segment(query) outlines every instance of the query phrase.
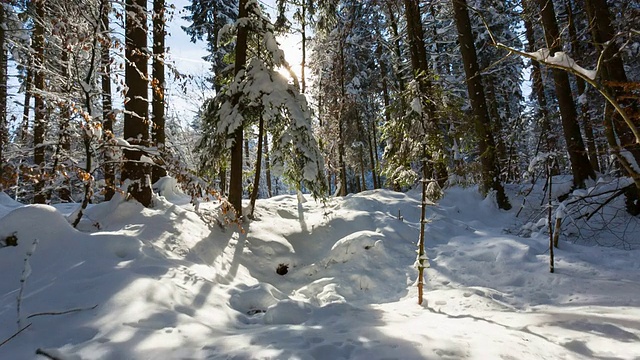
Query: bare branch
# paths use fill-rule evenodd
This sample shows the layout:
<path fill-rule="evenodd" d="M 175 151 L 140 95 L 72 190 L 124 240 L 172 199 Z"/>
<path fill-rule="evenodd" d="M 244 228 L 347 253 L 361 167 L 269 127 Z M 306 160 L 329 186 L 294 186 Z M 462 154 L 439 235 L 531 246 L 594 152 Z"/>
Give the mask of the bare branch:
<path fill-rule="evenodd" d="M 39 316 L 52 315 L 62 315 L 70 313 L 78 312 L 82 311 L 91 310 L 97 308 L 98 304 L 94 305 L 95 306 L 84 308 L 77 308 L 69 310 L 57 312 L 45 312 L 35 313 L 28 316 L 27 315 L 27 319 Z"/>
<path fill-rule="evenodd" d="M 15 333 L 8 338 L 4 340 L 0 343 L 0 347 L 4 345 L 17 336 L 22 332 L 28 328 L 33 324 L 31 323 L 29 323 L 29 324 L 23 327 Z"/>

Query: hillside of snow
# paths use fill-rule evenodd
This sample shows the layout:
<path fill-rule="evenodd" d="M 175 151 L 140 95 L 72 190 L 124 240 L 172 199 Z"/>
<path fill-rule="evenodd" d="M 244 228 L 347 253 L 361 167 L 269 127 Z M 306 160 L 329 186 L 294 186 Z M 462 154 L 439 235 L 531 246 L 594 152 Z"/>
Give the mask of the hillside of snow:
<path fill-rule="evenodd" d="M 257 201 L 256 218 L 241 225 L 219 223 L 217 203 L 203 203 L 198 213 L 168 180 L 150 210 L 120 197 L 90 207 L 76 231 L 65 218 L 78 205 L 21 205 L 0 193 L 0 241 L 15 236 L 19 245 L 0 248 L 0 359 L 330 359 L 640 359 L 640 250 L 578 244 L 563 236 L 556 252 L 556 273 L 549 274 L 548 235 L 537 230 L 522 236 L 523 218 L 536 216 L 534 211 L 516 217 L 518 206 L 508 212 L 499 210 L 490 199 L 483 199 L 474 188 L 450 188 L 440 202 L 429 206 L 425 241 L 431 267 L 426 270 L 426 304 L 417 305 L 415 263 L 420 211 L 419 193 L 378 190 L 328 200 L 325 204 L 308 201 L 300 204 L 295 196 L 281 196 Z M 512 202 L 517 206 L 523 199 L 511 188 Z"/>

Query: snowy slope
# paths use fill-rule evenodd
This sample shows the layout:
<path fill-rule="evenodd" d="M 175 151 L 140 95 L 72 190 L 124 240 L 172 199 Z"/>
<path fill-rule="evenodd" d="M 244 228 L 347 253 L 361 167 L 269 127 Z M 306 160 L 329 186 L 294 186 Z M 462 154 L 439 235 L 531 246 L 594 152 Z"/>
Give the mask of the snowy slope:
<path fill-rule="evenodd" d="M 419 226 L 419 194 L 376 190 L 329 200 L 325 205 L 310 201 L 299 204 L 295 196 L 280 196 L 257 202 L 256 219 L 243 225 L 243 233 L 235 225 L 219 226 L 216 220 L 217 204 L 202 204 L 199 215 L 168 182 L 151 210 L 120 198 L 91 207 L 76 231 L 63 217 L 74 209 L 69 207 L 23 206 L 0 194 L 0 239 L 15 233 L 20 245 L 0 249 L 0 343 L 23 327 L 30 326 L 0 347 L 0 359 L 39 359 L 36 349 L 62 359 L 546 359 L 640 359 L 640 250 L 582 246 L 563 241 L 556 255 L 556 274 L 548 274 L 547 239 L 542 235 L 520 238 L 512 231 L 521 221 L 513 211 L 502 212 L 472 189 L 450 188 L 439 205 L 430 205 L 426 239 L 431 268 L 427 269 L 426 307 L 416 305 L 414 260 Z M 25 257 L 35 239 L 39 241 L 28 262 L 32 271 L 28 277 L 23 274 Z M 18 323 L 17 303 L 21 277 L 25 280 Z M 280 263 L 289 266 L 285 276 L 275 273 Z"/>

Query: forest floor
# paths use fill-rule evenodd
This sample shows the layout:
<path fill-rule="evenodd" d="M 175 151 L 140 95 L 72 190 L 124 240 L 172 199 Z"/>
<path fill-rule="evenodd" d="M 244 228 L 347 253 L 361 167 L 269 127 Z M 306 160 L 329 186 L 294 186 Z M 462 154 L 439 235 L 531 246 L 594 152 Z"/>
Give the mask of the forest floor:
<path fill-rule="evenodd" d="M 518 214 L 526 187 L 508 187 L 514 210 L 498 210 L 492 200 L 482 198 L 475 188 L 449 188 L 440 202 L 427 207 L 426 246 L 431 268 L 426 269 L 425 303 L 417 305 L 416 243 L 419 236 L 420 199 L 416 190 L 404 194 L 380 189 L 328 200 L 325 204 L 309 201 L 300 204 L 295 196 L 285 195 L 257 201 L 256 218 L 241 226 L 219 224 L 219 203 L 202 203 L 198 213 L 168 179 L 149 210 L 120 198 L 90 207 L 76 231 L 65 218 L 77 205 L 20 205 L 0 192 L 0 240 L 14 234 L 19 246 L 0 248 L 0 359 L 47 359 L 36 352 L 58 359 L 595 359 L 640 359 L 640 246 L 631 240 L 622 241 L 615 231 L 596 231 L 587 239 L 578 222 L 565 228 L 555 253 L 555 273 L 550 274 L 548 244 L 540 186 L 529 195 L 523 211 Z M 625 240 L 640 239 L 634 218 L 624 217 Z M 611 226 L 618 226 L 624 214 L 601 217 Z M 281 264 L 286 265 L 286 275 L 275 272 Z"/>

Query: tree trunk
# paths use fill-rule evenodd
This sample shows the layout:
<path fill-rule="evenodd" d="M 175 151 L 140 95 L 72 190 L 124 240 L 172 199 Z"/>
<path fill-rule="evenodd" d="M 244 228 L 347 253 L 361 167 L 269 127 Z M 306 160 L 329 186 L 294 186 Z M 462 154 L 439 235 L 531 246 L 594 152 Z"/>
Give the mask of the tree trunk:
<path fill-rule="evenodd" d="M 229 201 L 234 208 L 238 219 L 242 218 L 242 198 L 243 186 L 242 181 L 243 159 L 243 124 L 234 131 L 234 143 L 231 152 L 231 156 L 229 194 Z M 248 28 L 245 26 L 239 26 L 237 32 L 235 55 L 234 73 L 237 74 L 245 67 L 247 58 L 247 46 Z M 246 6 L 248 0 L 239 0 L 239 9 L 238 18 L 243 18 L 247 17 L 248 13 Z M 236 97 L 233 105 L 237 105 L 240 99 Z"/>
<path fill-rule="evenodd" d="M 554 79 L 556 93 L 562 121 L 563 131 L 569 154 L 572 170 L 574 187 L 584 187 L 586 179 L 595 179 L 595 172 L 588 159 L 577 119 L 575 104 L 571 92 L 569 78 L 567 72 L 554 68 L 552 71 Z M 562 50 L 561 41 L 556 19 L 555 11 L 551 0 L 536 0 L 541 11 L 541 14 L 547 46 L 550 50 L 550 55 Z"/>
<path fill-rule="evenodd" d="M 44 66 L 44 20 L 45 12 L 44 8 L 45 0 L 34 0 L 36 14 L 33 38 L 33 44 L 34 56 L 33 63 L 35 94 L 34 144 L 34 164 L 39 167 L 38 171 L 41 177 L 34 187 L 34 203 L 45 203 L 46 199 L 46 195 L 44 191 L 45 151 L 45 145 L 44 145 L 46 125 L 46 106 L 42 92 L 43 92 L 45 87 Z"/>
<path fill-rule="evenodd" d="M 581 77 L 575 76 L 577 92 L 581 111 L 580 114 L 581 123 L 583 124 L 583 128 L 589 159 L 594 171 L 599 172 L 600 168 L 598 158 L 595 142 L 593 129 L 586 99 L 586 83 Z M 565 9 L 567 16 L 568 26 L 572 52 L 575 59 L 583 59 L 583 53 L 578 38 L 577 30 L 575 24 L 571 2 L 570 0 L 565 0 Z"/>
<path fill-rule="evenodd" d="M 374 147 L 372 138 L 371 133 L 368 133 L 368 142 L 369 154 L 371 166 L 372 179 L 373 183 L 373 187 L 374 189 L 378 189 L 379 188 L 377 179 L 376 168 L 376 162 L 374 156 Z"/>
<path fill-rule="evenodd" d="M 7 52 L 5 48 L 5 41 L 6 37 L 5 28 L 5 13 L 4 6 L 0 6 L 0 25 L 0 181 L 3 180 L 4 158 L 4 154 L 3 150 L 6 146 L 8 140 L 7 117 L 7 76 L 8 72 L 7 63 Z M 2 183 L 0 182 L 0 191 L 2 190 Z"/>
<path fill-rule="evenodd" d="M 591 34 L 597 48 L 602 52 L 602 68 L 600 76 L 607 89 L 618 98 L 621 104 L 625 107 L 628 114 L 638 114 L 639 108 L 638 100 L 630 96 L 621 96 L 625 93 L 623 86 L 628 80 L 624 67 L 623 61 L 619 55 L 619 46 L 612 40 L 616 33 L 611 23 L 609 9 L 606 1 L 598 0 L 586 0 L 586 6 L 591 26 Z M 627 125 L 618 113 L 614 111 L 613 118 L 613 124 L 620 141 L 623 148 L 631 153 L 639 165 L 640 163 L 640 139 L 636 139 Z M 640 125 L 640 120 L 634 119 L 636 126 Z"/>
<path fill-rule="evenodd" d="M 21 141 L 23 145 L 26 145 L 28 139 L 29 127 L 29 119 L 30 107 L 32 91 L 33 75 L 34 71 L 31 63 L 25 70 L 26 74 L 25 81 L 25 89 L 23 109 L 23 113 L 21 127 Z"/>
<path fill-rule="evenodd" d="M 253 187 L 252 192 L 250 198 L 250 217 L 253 217 L 254 212 L 255 208 L 255 203 L 259 193 L 259 187 L 261 171 L 262 159 L 262 147 L 264 128 L 264 120 L 261 114 L 259 122 L 258 137 L 257 154 Z"/>
<path fill-rule="evenodd" d="M 111 58 L 109 53 L 111 46 L 109 22 L 110 4 L 110 0 L 102 0 L 101 7 L 101 28 L 102 34 L 101 51 L 102 73 L 101 77 L 102 97 L 103 125 L 103 141 L 108 142 L 114 137 L 113 128 L 115 117 L 112 106 L 111 71 Z M 106 156 L 104 160 L 105 162 L 104 169 L 105 175 L 105 200 L 110 201 L 115 193 L 115 166 L 112 161 L 117 161 L 110 156 Z M 109 150 L 105 151 L 108 155 Z"/>
<path fill-rule="evenodd" d="M 301 21 L 301 92 L 303 95 L 306 91 L 306 76 L 305 76 L 306 58 L 306 9 L 307 5 L 304 1 L 301 7 L 302 12 Z"/>
<path fill-rule="evenodd" d="M 549 114 L 547 102 L 545 93 L 541 67 L 539 63 L 535 61 L 532 61 L 532 75 L 531 73 L 533 89 L 538 103 L 538 111 L 541 135 L 544 140 L 544 148 L 545 152 L 551 152 L 557 149 L 555 134 L 552 130 L 551 121 Z M 526 51 L 531 52 L 536 51 L 534 31 L 533 25 L 528 18 L 523 18 L 524 21 L 527 44 Z"/>
<path fill-rule="evenodd" d="M 597 48 L 602 52 L 602 60 L 603 68 L 600 76 L 605 84 L 605 88 L 611 93 L 615 95 L 620 104 L 624 106 L 628 114 L 636 115 L 632 120 L 636 126 L 640 125 L 639 112 L 640 105 L 637 97 L 625 96 L 624 86 L 628 81 L 623 62 L 619 55 L 619 47 L 613 40 L 615 31 L 611 24 L 609 9 L 606 1 L 600 0 L 586 0 L 586 5 L 592 36 Z M 625 193 L 627 210 L 632 215 L 640 215 L 640 180 L 640 175 L 637 170 L 637 164 L 640 164 L 640 139 L 636 139 L 631 130 L 622 118 L 619 113 L 612 110 L 607 105 L 605 113 L 605 123 L 610 121 L 615 129 L 621 147 L 632 155 L 635 160 L 636 164 L 629 164 L 628 160 L 618 156 L 618 160 L 624 167 L 628 175 L 634 179 L 637 189 L 630 189 Z M 619 142 L 611 143 L 611 139 L 609 143 L 615 153 Z"/>
<path fill-rule="evenodd" d="M 165 0 L 153 0 L 153 62 L 152 67 L 153 71 L 152 92 L 152 99 L 153 127 L 151 133 L 153 145 L 157 147 L 162 159 L 165 151 L 165 65 L 164 61 L 165 57 Z M 152 182 L 154 183 L 168 174 L 162 164 L 154 164 L 152 171 Z"/>
<path fill-rule="evenodd" d="M 482 192 L 486 194 L 491 189 L 496 191 L 498 206 L 502 209 L 510 209 L 511 205 L 500 182 L 495 151 L 495 144 L 491 128 L 491 124 L 487 110 L 481 74 L 479 70 L 470 21 L 467 9 L 466 0 L 452 0 L 461 52 L 467 81 L 468 92 L 474 115 L 475 124 L 478 140 L 478 145 L 482 168 Z"/>
<path fill-rule="evenodd" d="M 125 31 L 126 45 L 125 49 L 127 62 L 125 70 L 125 81 L 128 88 L 125 103 L 124 137 L 131 145 L 141 147 L 149 147 L 149 139 L 148 78 L 147 22 L 146 24 L 147 0 L 126 0 L 126 27 Z M 123 180 L 129 180 L 128 193 L 145 207 L 151 206 L 152 193 L 150 182 L 150 165 L 140 159 L 144 152 L 136 149 L 129 149 L 124 151 L 125 162 L 122 174 Z"/>
<path fill-rule="evenodd" d="M 426 157 L 423 155 L 422 166 L 422 171 L 421 206 L 420 229 L 418 248 L 418 254 L 417 261 L 419 273 L 418 276 L 418 304 L 421 305 L 423 301 L 424 275 L 424 270 L 426 267 L 425 262 L 426 258 L 425 249 L 425 235 L 426 213 L 427 199 L 426 195 L 427 185 L 427 177 L 428 175 L 427 170 Z M 423 151 L 423 154 L 426 154 L 426 147 Z"/>
<path fill-rule="evenodd" d="M 340 45 L 340 65 L 341 69 L 340 73 L 341 95 L 342 102 L 341 109 L 338 114 L 338 153 L 340 172 L 340 187 L 339 196 L 346 196 L 348 192 L 347 189 L 347 182 L 346 165 L 344 159 L 345 150 L 344 145 L 343 125 L 344 119 L 344 103 L 346 100 L 345 73 L 344 48 L 342 42 Z"/>
<path fill-rule="evenodd" d="M 404 0 L 405 8 L 405 14 L 409 39 L 411 63 L 415 79 L 418 81 L 422 103 L 423 112 L 422 116 L 423 128 L 426 131 L 424 135 L 434 139 L 440 138 L 439 133 L 439 128 L 435 113 L 434 103 L 428 100 L 432 95 L 432 84 L 429 75 L 430 72 L 426 50 L 424 42 L 424 31 L 422 27 L 421 15 L 419 5 L 419 0 Z M 439 161 L 433 165 L 435 172 L 434 177 L 442 188 L 448 179 L 448 175 L 446 167 L 443 162 Z M 427 161 L 429 165 L 433 162 L 431 154 L 426 153 Z"/>
<path fill-rule="evenodd" d="M 269 150 L 268 139 L 268 135 L 265 131 L 264 138 L 264 142 L 263 140 L 264 145 L 265 167 L 265 174 L 268 196 L 268 197 L 272 197 L 272 189 L 271 174 L 270 163 Z"/>
<path fill-rule="evenodd" d="M 506 145 L 503 139 L 503 126 L 499 111 L 499 104 L 496 96 L 496 92 L 492 77 L 486 78 L 484 83 L 487 85 L 486 90 L 486 95 L 489 102 L 487 105 L 491 104 L 488 110 L 492 125 L 492 133 L 494 137 L 496 145 L 496 155 L 499 173 L 500 175 L 508 173 L 508 162 Z M 508 179 L 501 175 L 501 181 L 507 181 Z M 505 118 L 509 118 L 508 114 Z"/>

